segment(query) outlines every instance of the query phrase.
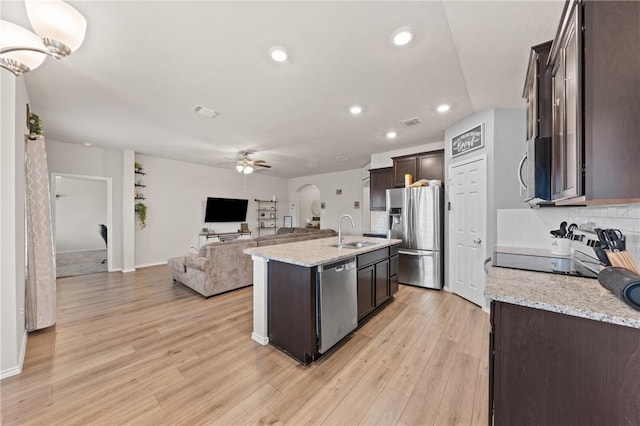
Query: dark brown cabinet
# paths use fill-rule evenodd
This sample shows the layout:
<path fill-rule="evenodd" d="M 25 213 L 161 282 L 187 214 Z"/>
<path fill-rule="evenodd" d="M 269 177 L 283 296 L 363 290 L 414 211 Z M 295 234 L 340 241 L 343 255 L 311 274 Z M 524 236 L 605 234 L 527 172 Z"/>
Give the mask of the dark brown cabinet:
<path fill-rule="evenodd" d="M 578 56 L 580 39 L 578 31 L 578 21 L 580 8 L 574 6 L 569 16 L 569 23 L 566 30 L 558 41 L 560 46 L 555 62 L 552 66 L 552 102 L 553 112 L 552 129 L 552 157 L 551 196 L 552 200 L 575 197 L 581 194 L 582 188 L 582 168 L 580 139 L 580 125 L 581 115 L 579 109 L 582 100 L 578 98 L 581 76 L 577 68 L 579 60 Z"/>
<path fill-rule="evenodd" d="M 552 131 L 552 123 L 551 110 L 552 96 L 551 73 L 546 66 L 552 45 L 552 41 L 548 41 L 531 48 L 530 56 L 523 95 L 527 103 L 527 130 L 526 139 L 551 137 Z"/>
<path fill-rule="evenodd" d="M 387 167 L 389 168 L 373 169 L 369 170 L 370 174 L 370 210 L 386 210 L 386 190 L 389 189 L 394 188 L 393 179 L 393 167 Z"/>
<path fill-rule="evenodd" d="M 375 279 L 375 268 L 372 264 L 357 271 L 357 290 L 358 312 L 358 321 L 374 311 L 376 305 L 375 296 L 375 289 L 374 285 Z"/>
<path fill-rule="evenodd" d="M 358 320 L 364 319 L 388 301 L 397 291 L 398 245 L 373 251 L 357 257 Z"/>
<path fill-rule="evenodd" d="M 640 365 L 637 361 L 640 356 L 640 330 L 634 328 L 495 301 L 491 305 L 491 320 L 489 372 L 489 425 L 536 425 L 637 424 L 640 418 Z"/>
<path fill-rule="evenodd" d="M 270 260 L 268 264 L 267 315 L 269 343 L 286 353 L 303 364 L 309 364 L 318 357 L 317 316 L 317 277 L 318 267 L 308 267 Z M 397 290 L 397 269 L 398 245 L 394 245 L 357 255 L 357 305 L 358 321 L 379 312 Z M 393 291 L 394 276 L 395 275 L 396 289 Z"/>
<path fill-rule="evenodd" d="M 316 267 L 310 268 L 277 261 L 270 261 L 268 265 L 268 293 L 267 297 L 268 315 L 268 329 L 269 343 L 306 365 L 315 359 L 317 351 L 316 324 Z"/>
<path fill-rule="evenodd" d="M 390 258 L 390 294 L 394 295 L 398 292 L 399 286 L 399 279 L 398 275 L 399 265 L 399 255 L 397 254 L 398 246 L 394 246 L 392 249 L 392 255 Z M 395 248 L 395 254 L 393 253 Z"/>
<path fill-rule="evenodd" d="M 637 24 L 640 20 L 640 2 L 626 1 L 592 1 L 568 0 L 550 56 L 549 68 L 552 73 L 553 107 L 552 158 L 552 198 L 558 204 L 608 204 L 640 202 L 640 175 L 637 171 L 640 160 L 640 145 L 637 138 L 640 133 L 640 78 L 640 47 Z"/>
<path fill-rule="evenodd" d="M 435 151 L 392 158 L 393 162 L 393 185 L 396 187 L 405 187 L 404 174 L 412 174 L 414 182 L 421 179 L 438 179 L 444 181 L 444 150 Z"/>
<path fill-rule="evenodd" d="M 389 280 L 390 276 L 389 271 L 389 260 L 385 260 L 385 261 L 377 263 L 375 266 L 375 303 L 377 307 L 389 299 L 390 295 L 390 291 Z"/>

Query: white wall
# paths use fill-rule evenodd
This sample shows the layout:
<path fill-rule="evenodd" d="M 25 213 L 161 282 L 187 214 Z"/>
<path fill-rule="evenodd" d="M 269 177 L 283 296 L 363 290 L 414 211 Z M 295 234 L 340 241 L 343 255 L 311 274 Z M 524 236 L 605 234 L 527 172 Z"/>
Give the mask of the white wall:
<path fill-rule="evenodd" d="M 108 177 L 112 179 L 112 229 L 109 230 L 110 234 L 112 253 L 112 270 L 121 270 L 123 266 L 123 217 L 124 213 L 123 206 L 123 156 L 122 151 L 106 149 L 95 147 L 88 147 L 56 141 L 46 140 L 47 161 L 50 173 L 58 173 L 102 177 Z M 130 194 L 134 194 L 132 189 Z"/>
<path fill-rule="evenodd" d="M 135 160 L 141 163 L 145 171 L 144 182 L 145 203 L 148 207 L 147 226 L 142 231 L 137 225 L 135 232 L 135 265 L 140 266 L 165 263 L 168 258 L 184 254 L 199 245 L 199 234 L 203 226 L 203 208 L 206 197 L 245 198 L 249 200 L 247 220 L 250 229 L 254 232 L 253 236 L 257 236 L 255 229 L 258 225 L 257 206 L 253 199 L 271 200 L 274 194 L 278 201 L 278 227 L 282 227 L 284 215 L 288 213 L 289 198 L 286 179 L 270 176 L 268 171 L 262 172 L 255 172 L 247 176 L 245 193 L 243 186 L 243 175 L 232 169 L 212 167 L 137 154 Z M 236 232 L 239 228 L 239 222 L 210 225 L 216 232 Z"/>
<path fill-rule="evenodd" d="M 56 252 L 104 249 L 105 243 L 99 232 L 99 224 L 107 224 L 107 181 L 86 179 L 64 176 L 58 176 L 53 183 L 55 193 L 52 200 L 55 205 L 55 240 Z"/>
<path fill-rule="evenodd" d="M 25 273 L 25 225 L 24 218 L 25 188 L 24 163 L 24 135 L 27 131 L 26 124 L 26 105 L 29 100 L 24 78 L 17 78 L 3 69 L 0 73 L 0 91 L 1 95 L 0 114 L 0 193 L 1 197 L 0 220 L 0 378 L 21 373 L 27 339 L 26 335 L 24 313 Z"/>
<path fill-rule="evenodd" d="M 362 204 L 362 191 L 363 186 L 362 169 L 354 169 L 345 171 L 288 179 L 289 200 L 296 200 L 296 193 L 303 186 L 309 184 L 317 186 L 320 190 L 321 196 L 321 202 L 325 203 L 325 208 L 321 213 L 321 228 L 325 229 L 329 228 L 337 230 L 339 217 L 343 214 L 349 214 L 353 216 L 356 227 L 354 229 L 346 220 L 342 230 L 348 235 L 359 235 L 363 232 L 362 223 L 362 214 L 369 214 L 368 210 L 363 213 Z M 298 207 L 293 201 L 294 209 L 289 205 L 289 213 L 296 221 Z M 356 201 L 360 203 L 360 208 L 356 209 L 353 205 Z M 336 194 L 337 188 L 342 190 L 341 196 Z M 294 226 L 305 226 L 305 224 L 294 223 Z"/>

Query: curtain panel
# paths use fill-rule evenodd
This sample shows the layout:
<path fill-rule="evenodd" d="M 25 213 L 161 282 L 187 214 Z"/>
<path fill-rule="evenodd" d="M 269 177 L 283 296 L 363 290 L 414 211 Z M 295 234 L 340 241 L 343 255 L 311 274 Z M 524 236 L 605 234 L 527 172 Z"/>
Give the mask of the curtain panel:
<path fill-rule="evenodd" d="M 26 192 L 27 275 L 26 292 L 26 330 L 31 331 L 46 328 L 56 323 L 56 282 L 54 245 L 52 225 L 50 189 L 44 138 L 40 136 L 33 140 L 26 138 L 25 154 Z"/>

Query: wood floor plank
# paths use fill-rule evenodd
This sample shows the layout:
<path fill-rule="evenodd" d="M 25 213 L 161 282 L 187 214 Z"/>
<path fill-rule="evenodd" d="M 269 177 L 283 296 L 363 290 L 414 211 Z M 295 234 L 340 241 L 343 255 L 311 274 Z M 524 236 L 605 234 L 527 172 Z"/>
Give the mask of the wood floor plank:
<path fill-rule="evenodd" d="M 252 287 L 206 299 L 180 284 L 173 283 L 168 266 L 143 268 L 133 273 L 104 273 L 58 279 L 58 322 L 54 327 L 29 334 L 23 373 L 0 381 L 0 417 L 2 425 L 31 424 L 128 424 L 151 425 L 178 424 L 435 424 L 486 424 L 488 401 L 488 316 L 477 307 L 449 293 L 401 285 L 395 300 L 334 349 L 306 368 L 271 346 L 261 346 L 249 338 L 252 330 Z"/>

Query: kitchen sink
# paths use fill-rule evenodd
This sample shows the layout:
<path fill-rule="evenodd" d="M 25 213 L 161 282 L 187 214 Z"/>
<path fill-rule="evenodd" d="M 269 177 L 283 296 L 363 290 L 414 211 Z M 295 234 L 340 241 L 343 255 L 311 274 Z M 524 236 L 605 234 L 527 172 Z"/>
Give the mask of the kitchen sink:
<path fill-rule="evenodd" d="M 361 241 L 357 241 L 353 242 L 338 244 L 334 244 L 330 245 L 333 247 L 344 248 L 352 248 L 350 249 L 362 248 L 378 244 L 378 243 L 373 242 Z"/>

